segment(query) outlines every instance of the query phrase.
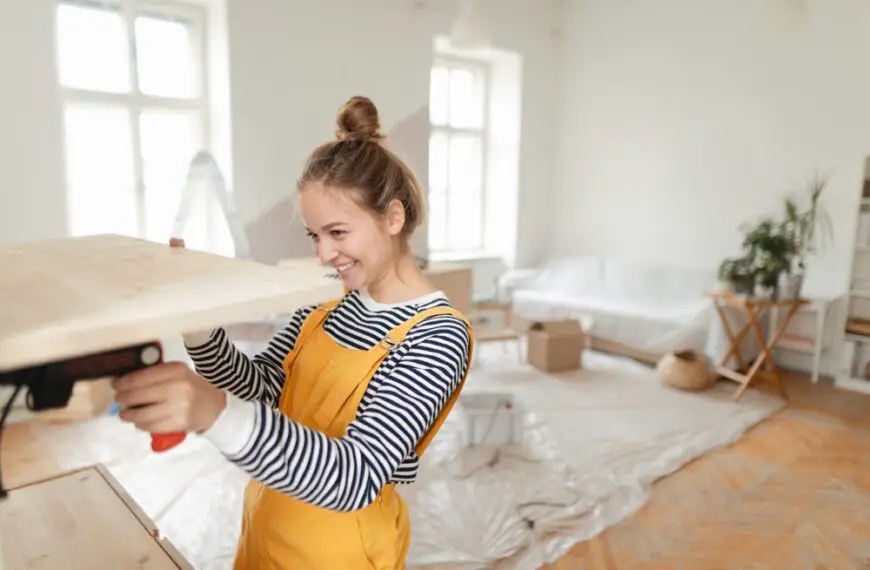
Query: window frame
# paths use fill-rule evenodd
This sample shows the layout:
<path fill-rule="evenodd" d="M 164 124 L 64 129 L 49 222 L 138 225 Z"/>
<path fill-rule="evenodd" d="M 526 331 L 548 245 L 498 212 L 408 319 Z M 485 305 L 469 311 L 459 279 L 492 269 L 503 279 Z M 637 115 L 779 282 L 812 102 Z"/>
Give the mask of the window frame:
<path fill-rule="evenodd" d="M 130 77 L 130 90 L 120 93 L 64 86 L 61 82 L 59 68 L 56 75 L 63 112 L 71 105 L 102 105 L 123 108 L 129 112 L 134 185 L 133 189 L 137 223 L 136 236 L 145 237 L 147 231 L 146 208 L 146 190 L 144 180 L 144 158 L 142 154 L 140 120 L 144 111 L 190 112 L 197 116 L 203 148 L 209 148 L 212 135 L 209 85 L 208 30 L 208 14 L 205 6 L 174 0 L 166 1 L 144 0 L 55 0 L 55 10 L 64 5 L 102 10 L 116 10 L 123 18 L 128 49 L 128 62 Z M 194 95 L 188 98 L 147 95 L 139 89 L 139 72 L 137 62 L 137 44 L 135 34 L 135 19 L 141 16 L 184 21 L 190 31 L 195 75 L 194 80 L 196 87 Z M 208 233 L 212 232 L 212 208 L 208 208 L 205 221 Z M 67 192 L 71 191 L 67 180 Z"/>
<path fill-rule="evenodd" d="M 479 139 L 481 151 L 480 158 L 480 236 L 478 245 L 470 249 L 455 249 L 451 248 L 433 249 L 430 241 L 429 250 L 430 257 L 441 259 L 462 259 L 486 254 L 485 242 L 487 202 L 489 126 L 489 112 L 492 69 L 488 62 L 477 59 L 465 58 L 453 55 L 437 54 L 430 69 L 445 68 L 451 71 L 457 69 L 467 70 L 480 79 L 482 94 L 482 121 L 479 127 L 456 127 L 449 124 L 449 92 L 447 96 L 448 119 L 446 124 L 436 124 L 429 117 L 429 145 L 436 134 L 446 135 L 448 142 L 453 135 L 468 135 Z M 445 204 L 446 219 L 440 221 L 445 229 L 450 227 L 449 197 L 450 191 L 449 174 L 450 170 L 449 143 L 448 144 L 448 165 Z M 430 218 L 428 223 L 435 221 Z"/>

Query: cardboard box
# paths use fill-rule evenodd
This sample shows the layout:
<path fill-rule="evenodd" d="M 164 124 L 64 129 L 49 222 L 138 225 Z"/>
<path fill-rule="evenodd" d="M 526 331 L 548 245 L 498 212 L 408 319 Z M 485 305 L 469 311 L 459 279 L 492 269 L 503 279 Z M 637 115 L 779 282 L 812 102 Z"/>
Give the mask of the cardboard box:
<path fill-rule="evenodd" d="M 527 332 L 528 345 L 527 350 L 527 360 L 533 366 L 543 371 L 550 372 L 555 372 L 578 369 L 582 368 L 582 354 L 586 344 L 585 334 L 579 321 L 572 319 L 550 321 L 538 321 L 531 324 Z"/>
<path fill-rule="evenodd" d="M 423 272 L 434 286 L 443 291 L 455 309 L 467 316 L 471 314 L 473 307 L 472 297 L 473 293 L 472 273 L 471 268 L 460 263 L 438 262 L 432 262 Z"/>

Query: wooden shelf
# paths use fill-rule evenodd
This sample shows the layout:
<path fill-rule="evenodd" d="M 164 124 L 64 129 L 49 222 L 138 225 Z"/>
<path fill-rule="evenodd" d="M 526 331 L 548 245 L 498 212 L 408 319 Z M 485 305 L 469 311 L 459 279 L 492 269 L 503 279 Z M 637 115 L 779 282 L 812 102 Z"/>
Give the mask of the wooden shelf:
<path fill-rule="evenodd" d="M 808 299 L 808 303 L 798 308 L 795 315 L 795 327 L 788 326 L 772 349 L 777 352 L 795 352 L 811 357 L 811 378 L 814 383 L 818 381 L 821 373 L 821 363 L 822 355 L 828 352 L 825 342 L 825 325 L 831 299 L 825 296 Z M 780 315 L 783 310 L 779 307 L 773 307 L 770 312 L 768 325 L 771 331 L 777 330 L 781 323 Z M 814 321 L 812 331 L 804 330 L 798 319 L 798 316 L 810 316 Z"/>
<path fill-rule="evenodd" d="M 851 318 L 847 320 L 846 329 L 846 333 L 852 335 L 870 337 L 870 320 Z"/>
<path fill-rule="evenodd" d="M 857 223 L 855 234 L 853 235 L 852 254 L 849 279 L 850 287 L 847 298 L 848 307 L 840 354 L 836 355 L 838 360 L 835 386 L 843 389 L 870 394 L 870 380 L 854 377 L 863 373 L 867 363 L 867 353 L 870 346 L 870 315 L 867 310 L 870 303 L 870 237 L 870 187 L 870 156 L 866 156 L 864 166 L 864 177 L 858 210 L 855 214 Z"/>
<path fill-rule="evenodd" d="M 773 348 L 812 354 L 816 349 L 815 341 L 811 338 L 797 335 L 783 334 L 783 335 Z"/>

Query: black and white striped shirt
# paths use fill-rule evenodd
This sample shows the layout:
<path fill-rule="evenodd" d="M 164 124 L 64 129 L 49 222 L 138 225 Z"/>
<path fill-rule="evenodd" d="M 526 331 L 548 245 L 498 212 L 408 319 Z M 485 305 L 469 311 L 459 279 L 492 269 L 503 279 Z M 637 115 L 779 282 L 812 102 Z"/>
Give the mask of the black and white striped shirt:
<path fill-rule="evenodd" d="M 343 438 L 332 438 L 295 422 L 276 409 L 285 378 L 281 363 L 294 345 L 304 320 L 314 307 L 306 307 L 295 312 L 287 326 L 270 341 L 264 351 L 250 358 L 234 346 L 223 329 L 213 331 L 207 342 L 193 346 L 185 342 L 197 373 L 228 392 L 226 409 L 205 436 L 214 442 L 229 459 L 263 484 L 300 499 L 336 511 L 360 510 L 374 500 L 385 483 L 409 483 L 415 480 L 419 460 L 413 450 L 458 385 L 468 366 L 471 339 L 464 322 L 453 315 L 434 315 L 423 320 L 410 330 L 405 340 L 388 355 L 374 375 L 360 403 L 355 420 L 350 423 Z M 404 304 L 382 305 L 363 292 L 350 291 L 324 321 L 324 330 L 338 343 L 348 348 L 366 350 L 384 338 L 389 331 L 419 312 L 434 306 L 449 306 L 449 300 L 440 292 Z"/>

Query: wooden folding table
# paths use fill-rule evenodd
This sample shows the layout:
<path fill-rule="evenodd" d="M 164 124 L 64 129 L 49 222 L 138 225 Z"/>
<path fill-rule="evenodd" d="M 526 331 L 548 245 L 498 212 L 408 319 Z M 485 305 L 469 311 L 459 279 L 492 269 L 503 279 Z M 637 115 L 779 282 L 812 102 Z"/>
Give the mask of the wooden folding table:
<path fill-rule="evenodd" d="M 739 296 L 730 292 L 722 291 L 710 294 L 720 318 L 724 332 L 730 343 L 729 349 L 715 370 L 715 374 L 735 381 L 741 384 L 733 398 L 738 401 L 750 386 L 759 380 L 772 381 L 784 399 L 788 398 L 780 373 L 774 361 L 772 349 L 785 331 L 794 315 L 800 307 L 807 305 L 809 301 L 805 299 L 783 300 Z M 739 348 L 751 329 L 759 343 L 761 351 L 748 368 Z M 763 313 L 772 309 L 778 309 L 785 314 L 775 331 L 767 338 L 760 324 L 760 318 Z M 736 308 L 746 315 L 747 321 L 735 335 L 729 323 L 725 308 Z M 733 356 L 739 367 L 735 370 L 726 365 Z"/>

